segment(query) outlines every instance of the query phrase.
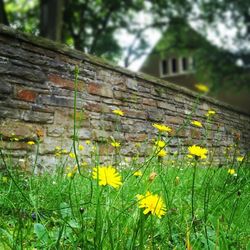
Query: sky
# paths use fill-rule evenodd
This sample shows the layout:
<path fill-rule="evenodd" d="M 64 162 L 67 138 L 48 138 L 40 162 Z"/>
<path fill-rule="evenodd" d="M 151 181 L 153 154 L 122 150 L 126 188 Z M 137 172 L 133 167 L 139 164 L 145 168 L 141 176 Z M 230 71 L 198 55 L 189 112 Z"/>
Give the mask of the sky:
<path fill-rule="evenodd" d="M 206 39 L 216 46 L 221 47 L 227 50 L 233 51 L 237 51 L 238 45 L 235 44 L 234 39 L 236 37 L 237 29 L 231 25 L 230 30 L 225 23 L 218 23 L 216 27 L 207 27 L 207 34 Z M 131 64 L 128 68 L 133 71 L 138 71 L 150 52 L 154 47 L 161 37 L 161 33 L 156 30 L 150 30 L 145 34 L 148 38 L 149 46 L 147 54 L 139 58 Z M 132 43 L 134 37 L 123 30 L 119 30 L 121 31 L 117 34 L 117 38 L 121 46 L 125 46 Z M 151 21 L 151 17 L 142 12 L 137 14 L 137 20 L 143 27 L 147 23 Z M 201 23 L 197 22 L 191 22 L 190 24 L 194 29 L 200 33 L 201 27 Z M 123 63 L 124 56 L 119 63 L 120 66 L 124 66 Z M 228 20 L 224 20 L 228 23 L 230 23 L 230 15 L 228 15 Z"/>

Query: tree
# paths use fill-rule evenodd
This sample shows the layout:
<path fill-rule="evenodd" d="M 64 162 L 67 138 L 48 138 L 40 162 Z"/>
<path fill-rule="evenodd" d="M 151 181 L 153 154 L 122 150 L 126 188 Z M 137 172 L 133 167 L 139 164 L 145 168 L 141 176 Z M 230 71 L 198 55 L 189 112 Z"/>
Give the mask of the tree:
<path fill-rule="evenodd" d="M 40 35 L 56 41 L 61 41 L 62 32 L 63 16 L 64 4 L 64 0 L 40 0 Z"/>
<path fill-rule="evenodd" d="M 2 23 L 6 25 L 10 25 L 9 24 L 6 13 L 5 8 L 3 1 L 4 0 L 0 0 L 0 23 Z"/>
<path fill-rule="evenodd" d="M 143 55 L 147 52 L 148 44 L 147 31 L 151 29 L 157 29 L 163 32 L 167 29 L 170 21 L 179 18 L 189 23 L 192 22 L 199 23 L 199 31 L 203 36 L 207 35 L 208 27 L 212 27 L 216 30 L 217 24 L 224 21 L 228 26 L 232 26 L 238 31 L 234 41 L 237 45 L 237 50 L 232 53 L 224 48 L 218 48 L 217 52 L 212 55 L 201 51 L 201 58 L 205 58 L 210 59 L 212 69 L 212 64 L 221 60 L 223 64 L 220 72 L 216 71 L 212 77 L 217 84 L 226 76 L 221 74 L 231 75 L 230 79 L 234 79 L 236 74 L 242 73 L 243 69 L 238 67 L 227 67 L 226 58 L 234 65 L 237 60 L 241 59 L 244 65 L 246 61 L 250 61 L 250 49 L 248 44 L 250 33 L 250 14 L 248 1 L 242 0 L 235 1 L 231 0 L 145 0 L 37 0 L 5 0 L 5 4 L 0 0 L 1 22 L 8 24 L 8 19 L 10 24 L 16 28 L 36 34 L 39 34 L 64 43 L 66 43 L 77 49 L 106 58 L 112 61 L 117 62 L 123 54 L 125 67 L 132 62 Z M 131 43 L 123 47 L 120 44 L 117 35 L 120 30 L 125 30 L 128 34 L 132 34 L 134 38 Z M 138 12 L 148 13 L 151 18 L 149 22 L 142 23 L 138 22 L 137 18 Z M 239 77 L 239 82 L 247 85 L 248 81 L 243 77 Z M 249 75 L 244 68 L 244 75 Z M 187 35 L 186 40 L 191 39 Z M 206 68 L 206 63 L 204 60 L 203 63 Z M 229 85 L 231 81 L 227 81 Z"/>

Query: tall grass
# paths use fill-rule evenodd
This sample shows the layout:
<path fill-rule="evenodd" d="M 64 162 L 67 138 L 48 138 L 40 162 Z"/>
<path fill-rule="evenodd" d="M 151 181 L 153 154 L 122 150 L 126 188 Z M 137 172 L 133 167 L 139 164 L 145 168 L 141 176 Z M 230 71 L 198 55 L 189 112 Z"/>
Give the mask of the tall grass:
<path fill-rule="evenodd" d="M 41 175 L 34 174 L 39 160 L 39 145 L 41 138 L 34 144 L 35 162 L 31 173 L 22 171 L 15 162 L 1 150 L 1 163 L 3 170 L 0 175 L 0 249 L 134 249 L 250 249 L 250 225 L 249 221 L 250 203 L 249 165 L 247 155 L 240 158 L 237 143 L 224 154 L 224 163 L 216 166 L 213 153 L 210 149 L 204 158 L 192 154 L 187 157 L 189 149 L 180 145 L 176 153 L 170 152 L 168 146 L 173 138 L 168 132 L 160 131 L 153 142 L 148 142 L 143 145 L 151 148 L 150 154 L 142 161 L 135 157 L 128 162 L 119 152 L 123 145 L 114 144 L 113 152 L 114 156 L 109 164 L 116 173 L 115 182 L 119 177 L 122 183 L 116 186 L 110 182 L 112 175 L 107 175 L 102 184 L 101 157 L 98 152 L 98 144 L 88 142 L 84 147 L 92 148 L 91 161 L 86 164 L 82 153 L 82 148 L 78 141 L 75 104 L 74 113 L 74 131 L 71 152 L 59 148 L 55 149 L 57 162 L 52 168 L 56 171 L 45 172 Z M 200 146 L 205 147 L 208 134 L 207 126 L 212 123 L 212 117 L 209 116 L 204 127 L 204 136 L 201 140 Z M 190 124 L 192 117 L 192 112 L 184 123 L 176 132 L 183 130 Z M 152 210 L 146 211 L 146 201 L 151 198 Z M 121 115 L 112 114 L 118 118 L 115 128 L 119 127 L 119 121 L 126 118 Z M 162 202 L 162 207 L 163 215 L 159 216 L 158 209 Z M 76 70 L 75 85 L 77 90 L 77 82 L 78 70 Z M 111 138 L 108 143 L 115 143 L 115 139 Z M 162 150 L 166 151 L 166 155 L 160 154 Z M 164 145 L 159 146 L 159 141 L 163 141 Z M 195 112 L 198 102 L 194 106 L 193 112 Z M 96 170 L 96 176 L 92 175 Z"/>

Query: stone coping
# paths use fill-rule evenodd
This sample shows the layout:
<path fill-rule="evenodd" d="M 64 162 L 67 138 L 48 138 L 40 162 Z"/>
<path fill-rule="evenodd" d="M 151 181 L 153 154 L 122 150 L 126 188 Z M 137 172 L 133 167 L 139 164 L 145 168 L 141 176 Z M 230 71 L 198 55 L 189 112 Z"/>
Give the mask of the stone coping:
<path fill-rule="evenodd" d="M 102 67 L 108 69 L 124 74 L 133 78 L 142 80 L 168 88 L 180 93 L 196 98 L 200 95 L 195 92 L 184 87 L 182 87 L 162 79 L 155 77 L 139 72 L 134 72 L 122 67 L 116 65 L 111 63 L 106 60 L 99 57 L 88 54 L 78 50 L 73 49 L 68 46 L 45 38 L 21 32 L 0 23 L 0 33 L 6 36 L 10 36 L 14 38 L 43 48 L 57 52 L 62 54 L 67 55 L 80 61 L 86 61 L 91 63 Z M 223 102 L 211 97 L 205 96 L 200 96 L 200 100 L 206 101 L 217 106 L 219 106 L 250 117 L 250 113 L 244 111 L 239 108 Z"/>

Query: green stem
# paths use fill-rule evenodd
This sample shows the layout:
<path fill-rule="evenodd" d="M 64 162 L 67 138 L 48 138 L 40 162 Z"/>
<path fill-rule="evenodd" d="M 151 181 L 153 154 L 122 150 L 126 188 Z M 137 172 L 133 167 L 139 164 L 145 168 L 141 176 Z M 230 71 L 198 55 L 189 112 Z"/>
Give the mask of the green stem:
<path fill-rule="evenodd" d="M 194 203 L 194 195 L 195 191 L 194 189 L 195 183 L 196 171 L 197 165 L 197 161 L 196 159 L 193 171 L 192 186 L 191 201 L 191 209 L 192 219 L 192 223 L 194 231 L 196 231 L 195 226 L 194 219 L 195 221 L 195 217 L 194 210 L 195 212 Z"/>

